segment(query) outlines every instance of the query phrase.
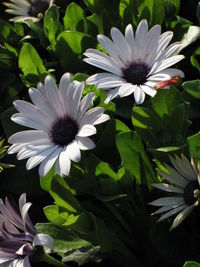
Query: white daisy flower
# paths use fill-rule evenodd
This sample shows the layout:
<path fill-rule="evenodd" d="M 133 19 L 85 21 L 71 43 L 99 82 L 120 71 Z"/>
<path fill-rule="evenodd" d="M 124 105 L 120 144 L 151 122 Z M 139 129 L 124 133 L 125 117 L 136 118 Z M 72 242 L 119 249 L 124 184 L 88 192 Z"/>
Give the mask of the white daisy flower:
<path fill-rule="evenodd" d="M 179 213 L 174 220 L 172 225 L 170 229 L 171 230 L 179 225 L 191 212 L 194 208 L 200 204 L 200 176 L 199 169 L 196 164 L 193 158 L 191 160 L 191 164 L 186 157 L 182 155 L 182 159 L 176 156 L 175 158 L 170 157 L 173 167 L 166 164 L 166 167 L 170 174 L 169 175 L 163 172 L 161 174 L 170 184 L 165 183 L 161 183 L 153 184 L 153 186 L 159 189 L 172 193 L 176 193 L 176 196 L 166 197 L 161 198 L 154 201 L 149 204 L 156 206 L 162 206 L 157 211 L 153 213 L 153 215 L 158 214 L 162 214 L 158 221 L 161 221 L 177 213 Z"/>
<path fill-rule="evenodd" d="M 20 267 L 31 267 L 29 260 L 29 256 L 33 254 L 36 246 L 43 246 L 51 249 L 52 251 L 54 248 L 54 241 L 49 235 L 41 233 L 37 234 L 36 230 L 31 221 L 28 212 L 31 206 L 31 202 L 26 202 L 26 195 L 25 193 L 20 196 L 19 201 L 19 212 L 14 209 L 6 196 L 5 203 L 0 198 L 0 266 L 5 267 L 13 267 L 11 266 Z"/>
<path fill-rule="evenodd" d="M 13 18 L 9 20 L 11 21 L 18 22 L 22 22 L 26 20 L 38 21 L 44 14 L 50 5 L 51 0 L 10 0 L 10 2 L 6 2 L 2 3 L 9 8 L 4 11 L 6 12 L 17 16 Z"/>
<path fill-rule="evenodd" d="M 108 120 L 109 116 L 104 113 L 103 107 L 96 107 L 88 110 L 92 102 L 95 95 L 94 93 L 89 93 L 81 100 L 82 93 L 84 88 L 84 84 L 77 81 L 70 82 L 70 73 L 65 73 L 60 80 L 59 91 L 53 79 L 49 76 L 46 77 L 44 84 L 39 83 L 36 90 L 35 88 L 29 88 L 29 95 L 33 103 L 32 104 L 22 100 L 16 100 L 14 103 L 15 108 L 20 112 L 13 115 L 11 118 L 14 122 L 33 129 L 19 132 L 11 136 L 8 141 L 13 145 L 8 150 L 8 154 L 16 153 L 19 160 L 29 158 L 26 164 L 28 171 L 40 163 L 39 172 L 40 176 L 44 177 L 55 163 L 55 171 L 61 175 L 68 175 L 70 170 L 71 160 L 75 162 L 79 162 L 81 158 L 80 150 L 89 150 L 95 147 L 94 141 L 87 137 L 96 134 L 96 129 L 94 125 L 99 124 Z"/>
<path fill-rule="evenodd" d="M 173 36 L 173 32 L 169 31 L 161 34 L 161 25 L 156 25 L 148 32 L 148 25 L 146 20 L 142 20 L 136 30 L 135 37 L 132 26 L 130 24 L 126 27 L 125 36 L 116 28 L 111 28 L 111 34 L 112 40 L 101 34 L 97 36 L 98 41 L 109 55 L 94 49 L 86 49 L 84 61 L 92 65 L 107 71 L 93 75 L 86 80 L 87 84 L 93 84 L 98 88 L 107 90 L 107 97 L 104 103 L 107 103 L 117 96 L 124 97 L 134 93 L 135 103 L 139 104 L 143 103 L 145 98 L 145 93 L 153 97 L 157 93 L 156 84 L 168 80 L 172 77 L 177 76 L 184 77 L 184 73 L 178 69 L 168 68 L 183 59 L 184 55 L 176 55 L 182 44 L 177 42 L 168 46 Z"/>

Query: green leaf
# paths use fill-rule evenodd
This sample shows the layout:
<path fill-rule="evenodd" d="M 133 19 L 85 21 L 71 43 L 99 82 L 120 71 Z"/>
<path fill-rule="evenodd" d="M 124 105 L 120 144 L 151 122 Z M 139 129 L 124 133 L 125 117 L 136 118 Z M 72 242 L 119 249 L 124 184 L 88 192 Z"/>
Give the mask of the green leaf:
<path fill-rule="evenodd" d="M 195 80 L 191 81 L 188 81 L 183 83 L 183 85 L 182 85 L 185 91 L 189 94 L 198 99 L 200 99 L 200 80 Z"/>
<path fill-rule="evenodd" d="M 71 251 L 75 249 L 79 249 L 79 248 L 91 246 L 91 243 L 83 239 L 79 238 L 79 236 L 74 233 L 71 229 L 69 230 L 64 227 L 52 224 L 53 223 L 40 223 L 36 225 L 36 228 L 39 233 L 42 233 L 50 235 L 54 240 L 55 244 L 54 245 L 54 251 L 60 253 L 65 253 Z"/>
<path fill-rule="evenodd" d="M 67 7 L 65 15 L 63 21 L 64 19 L 64 25 L 66 29 L 82 32 L 87 33 L 88 31 L 88 24 L 85 15 L 84 10 L 77 4 L 73 2 L 72 1 Z"/>
<path fill-rule="evenodd" d="M 58 36 L 57 41 L 56 48 L 55 52 L 56 56 L 59 60 L 63 71 L 70 71 L 75 73 L 76 72 L 85 71 L 85 64 L 82 60 L 83 54 L 87 48 L 95 48 L 96 46 L 96 39 L 95 39 L 88 35 L 87 34 L 75 31 L 64 31 Z"/>
<path fill-rule="evenodd" d="M 137 6 L 138 4 L 138 17 L 139 17 L 138 21 L 142 20 L 145 17 L 151 26 L 155 24 L 162 24 L 163 20 L 164 20 L 165 8 L 165 1 L 163 0 L 149 0 L 143 1 L 139 0 Z"/>
<path fill-rule="evenodd" d="M 57 35 L 61 32 L 62 28 L 62 27 L 59 21 L 59 11 L 57 6 L 56 5 L 52 5 L 46 12 L 44 18 L 44 30 L 45 34 L 49 40 L 52 46 L 53 50 L 55 49 Z"/>
<path fill-rule="evenodd" d="M 46 75 L 47 72 L 45 67 L 43 64 L 42 60 L 39 55 L 35 49 L 31 44 L 27 43 L 25 43 L 22 47 L 20 51 L 19 58 L 19 67 L 23 73 L 25 78 L 27 79 L 27 81 L 34 85 L 38 83 L 36 82 L 42 81 Z"/>
<path fill-rule="evenodd" d="M 116 142 L 122 161 L 123 166 L 135 177 L 138 183 L 144 182 L 144 183 L 148 183 L 150 185 L 151 182 L 155 181 L 155 176 L 150 162 L 147 156 L 142 142 L 139 136 L 134 132 L 127 132 L 123 133 L 119 133 L 116 137 Z M 147 181 L 143 180 L 145 175 L 146 180 Z"/>
<path fill-rule="evenodd" d="M 199 63 L 200 55 L 200 46 L 199 49 L 198 47 L 190 58 L 190 60 L 191 64 L 199 71 L 200 74 L 200 61 Z"/>
<path fill-rule="evenodd" d="M 200 132 L 197 133 L 187 138 L 188 145 L 189 147 L 190 155 L 194 157 L 199 160 L 200 160 Z"/>
<path fill-rule="evenodd" d="M 74 212 L 80 211 L 81 209 L 79 203 L 76 199 L 75 197 L 70 190 L 69 186 L 67 184 L 64 179 L 59 176 L 60 175 L 55 175 L 52 180 L 51 185 L 50 195 L 54 198 L 56 205 L 65 208 L 69 211 Z"/>
<path fill-rule="evenodd" d="M 48 220 L 53 223 L 59 225 L 65 224 L 63 223 L 66 222 L 68 215 L 68 213 L 66 212 L 61 213 L 61 208 L 55 205 L 50 205 L 44 208 L 44 213 Z"/>
<path fill-rule="evenodd" d="M 199 263 L 192 261 L 188 261 L 182 266 L 185 267 L 200 267 L 200 263 Z"/>

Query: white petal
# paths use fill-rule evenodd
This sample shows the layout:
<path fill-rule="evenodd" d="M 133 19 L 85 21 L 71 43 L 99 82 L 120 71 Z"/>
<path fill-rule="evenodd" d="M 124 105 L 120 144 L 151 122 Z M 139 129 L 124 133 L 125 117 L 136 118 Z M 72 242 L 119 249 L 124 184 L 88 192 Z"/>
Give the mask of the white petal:
<path fill-rule="evenodd" d="M 123 79 L 122 81 L 121 77 L 116 76 L 112 78 L 110 77 L 105 78 L 98 81 L 95 86 L 98 88 L 105 89 L 109 89 L 117 87 L 122 85 L 123 83 Z"/>
<path fill-rule="evenodd" d="M 13 144 L 12 147 L 11 145 L 7 151 L 8 154 L 12 154 L 16 153 L 21 150 L 24 146 L 24 144 Z"/>
<path fill-rule="evenodd" d="M 146 85 L 142 85 L 140 86 L 144 92 L 145 93 L 153 97 L 156 95 L 157 91 L 154 89 L 153 89 L 150 87 Z"/>
<path fill-rule="evenodd" d="M 89 150 L 94 148 L 95 146 L 94 142 L 89 138 L 85 137 L 82 137 L 76 136 L 76 140 L 78 145 L 81 150 Z"/>
<path fill-rule="evenodd" d="M 94 93 L 90 93 L 86 95 L 81 101 L 79 107 L 78 116 L 80 119 L 87 110 L 91 104 L 95 96 L 95 94 Z"/>
<path fill-rule="evenodd" d="M 74 92 L 71 93 L 72 99 L 68 99 L 68 102 L 65 104 L 69 103 L 70 100 L 71 102 L 70 111 L 68 111 L 71 116 L 76 119 L 80 101 L 84 87 L 84 83 L 79 83 L 81 82 L 74 81 L 73 83 L 73 87 L 71 87 L 68 89 Z M 67 96 L 68 98 L 68 95 Z"/>
<path fill-rule="evenodd" d="M 77 135 L 77 136 L 84 137 L 90 136 L 96 134 L 96 129 L 93 125 L 87 124 L 86 124 L 82 126 L 79 131 Z"/>
<path fill-rule="evenodd" d="M 192 206 L 187 207 L 180 213 L 178 215 L 174 220 L 172 225 L 170 229 L 171 230 L 178 226 L 191 212 L 194 208 L 195 206 L 192 205 Z"/>
<path fill-rule="evenodd" d="M 108 61 L 104 60 L 106 59 L 99 61 L 101 60 L 99 60 L 92 58 L 85 58 L 82 60 L 92 65 L 107 71 L 117 75 L 121 77 L 122 74 L 121 69 Z"/>
<path fill-rule="evenodd" d="M 127 42 L 125 38 L 122 34 L 117 28 L 113 27 L 111 30 L 111 35 L 112 39 L 117 51 L 120 56 L 121 59 L 125 64 L 130 62 L 131 55 L 129 47 Z"/>
<path fill-rule="evenodd" d="M 26 164 L 26 169 L 29 170 L 33 168 L 39 164 L 43 161 L 51 154 L 57 149 L 57 146 L 51 146 L 51 147 L 43 151 L 39 152 L 35 155 L 29 158 L 29 159 Z"/>
<path fill-rule="evenodd" d="M 181 188 L 176 187 L 168 184 L 162 183 L 158 183 L 156 184 L 152 184 L 153 186 L 161 190 L 163 190 L 169 192 L 181 193 L 182 195 L 184 192 L 185 191 Z"/>
<path fill-rule="evenodd" d="M 102 114 L 102 115 L 98 117 L 98 119 L 92 124 L 95 125 L 96 125 L 104 122 L 110 119 L 110 116 L 106 114 Z"/>
<path fill-rule="evenodd" d="M 106 104 L 107 104 L 119 94 L 119 88 L 115 88 L 117 89 L 112 89 L 107 92 L 107 96 L 104 102 Z"/>
<path fill-rule="evenodd" d="M 62 147 L 58 147 L 55 151 L 40 164 L 39 171 L 40 176 L 43 177 L 47 174 L 55 162 L 59 155 L 62 150 Z"/>
<path fill-rule="evenodd" d="M 160 206 L 173 205 L 177 205 L 181 203 L 184 203 L 184 198 L 182 197 L 162 197 L 164 198 L 160 198 L 156 200 L 152 201 L 154 202 L 149 203 L 154 206 Z"/>
<path fill-rule="evenodd" d="M 66 150 L 69 158 L 73 161 L 75 162 L 79 162 L 81 158 L 80 148 L 79 147 L 75 139 L 73 142 L 68 145 L 67 146 Z"/>
<path fill-rule="evenodd" d="M 171 183 L 176 185 L 182 188 L 184 188 L 188 183 L 188 181 L 183 178 L 175 169 L 166 164 L 167 165 L 165 165 L 169 172 L 171 174 L 169 175 L 163 172 L 160 172 L 161 175 L 167 180 Z"/>
<path fill-rule="evenodd" d="M 34 237 L 33 244 L 35 246 L 44 246 L 51 249 L 52 251 L 54 248 L 54 239 L 48 235 L 46 234 L 38 233 L 40 234 L 38 234 Z"/>
<path fill-rule="evenodd" d="M 137 47 L 134 37 L 133 29 L 131 24 L 129 24 L 126 28 L 125 33 L 125 37 L 129 46 L 131 52 L 130 53 L 131 55 L 130 60 L 136 60 L 137 58 Z"/>
<path fill-rule="evenodd" d="M 12 115 L 11 120 L 14 121 L 14 122 L 27 127 L 34 129 L 42 130 L 46 132 L 48 131 L 48 128 L 43 124 L 39 122 L 37 122 L 37 118 L 34 119 L 36 120 L 29 118 L 25 117 L 19 113 L 15 113 L 17 114 Z"/>
<path fill-rule="evenodd" d="M 119 95 L 120 97 L 124 97 L 129 95 L 132 94 L 137 86 L 134 85 L 129 83 L 126 83 L 122 85 L 119 89 Z"/>
<path fill-rule="evenodd" d="M 58 92 L 60 100 L 60 104 L 62 105 L 62 110 L 64 110 L 66 114 L 67 112 L 66 106 L 67 100 L 67 93 L 71 80 L 71 78 L 70 73 L 65 73 L 61 78 L 59 86 L 59 90 Z"/>
<path fill-rule="evenodd" d="M 68 175 L 70 171 L 71 163 L 68 150 L 67 151 L 67 147 L 64 147 L 62 151 L 59 156 L 59 160 L 60 174 L 63 175 Z"/>
<path fill-rule="evenodd" d="M 29 143 L 34 142 L 40 140 L 48 140 L 48 134 L 46 132 L 37 130 L 26 130 L 28 131 L 24 131 L 18 132 L 14 134 L 9 138 L 8 142 L 12 144 L 16 143 L 20 144 L 21 143 Z"/>
<path fill-rule="evenodd" d="M 134 91 L 134 96 L 136 104 L 142 104 L 143 103 L 145 98 L 145 94 L 142 89 L 138 86 L 137 86 Z"/>
<path fill-rule="evenodd" d="M 160 217 L 158 221 L 161 221 L 177 213 L 182 210 L 186 207 L 185 203 L 184 205 L 182 205 L 178 207 L 171 210 Z"/>
<path fill-rule="evenodd" d="M 115 60 L 120 67 L 123 67 L 123 64 L 120 59 L 118 55 L 118 52 L 115 46 L 111 40 L 105 36 L 100 34 L 97 37 L 98 41 L 106 51 L 111 57 L 112 58 Z"/>
<path fill-rule="evenodd" d="M 82 117 L 80 123 L 80 127 L 81 127 L 85 124 L 94 124 L 97 119 L 103 114 L 104 110 L 104 108 L 100 107 L 95 107 L 97 108 L 93 108 L 86 112 Z"/>
<path fill-rule="evenodd" d="M 144 53 L 144 51 L 147 41 L 148 25 L 146 20 L 144 18 L 139 24 L 136 31 L 135 38 L 136 43 L 137 47 L 137 59 L 141 59 Z"/>

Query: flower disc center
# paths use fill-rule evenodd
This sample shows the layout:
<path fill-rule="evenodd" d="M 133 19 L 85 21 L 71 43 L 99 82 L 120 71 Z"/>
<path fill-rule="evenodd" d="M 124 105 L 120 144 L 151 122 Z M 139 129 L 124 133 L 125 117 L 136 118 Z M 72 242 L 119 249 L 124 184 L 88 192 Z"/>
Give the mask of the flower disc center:
<path fill-rule="evenodd" d="M 48 9 L 49 5 L 48 1 L 46 0 L 36 0 L 32 2 L 28 13 L 30 16 L 37 17 L 39 13 L 40 13 L 44 14 L 47 9 Z"/>
<path fill-rule="evenodd" d="M 197 181 L 192 181 L 188 183 L 184 190 L 184 200 L 186 204 L 190 205 L 194 204 L 195 201 L 196 203 L 197 198 L 195 197 L 195 193 L 198 189 L 199 191 L 199 185 Z"/>
<path fill-rule="evenodd" d="M 133 62 L 126 68 L 122 69 L 123 77 L 126 81 L 135 85 L 140 85 L 145 83 L 147 79 L 147 76 L 149 72 L 149 68 L 148 68 L 147 64 L 140 62 Z"/>
<path fill-rule="evenodd" d="M 73 141 L 75 137 L 78 132 L 78 125 L 75 120 L 68 116 L 66 116 L 62 118 L 59 118 L 52 124 L 50 132 L 50 137 L 53 143 L 60 146 L 65 146 L 69 144 Z"/>

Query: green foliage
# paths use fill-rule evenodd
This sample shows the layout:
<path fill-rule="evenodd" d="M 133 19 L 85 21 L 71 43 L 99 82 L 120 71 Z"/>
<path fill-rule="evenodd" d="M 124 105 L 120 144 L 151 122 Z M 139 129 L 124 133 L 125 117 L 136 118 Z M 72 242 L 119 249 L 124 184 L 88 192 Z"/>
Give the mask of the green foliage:
<path fill-rule="evenodd" d="M 154 181 L 155 181 L 154 173 L 150 162 L 146 154 L 144 147 L 140 138 L 136 133 L 132 132 L 127 132 L 125 133 L 121 133 L 116 136 L 116 139 L 117 147 L 119 151 L 122 161 L 123 166 L 135 177 L 138 183 L 142 182 L 149 185 Z"/>
<path fill-rule="evenodd" d="M 182 266 L 185 267 L 200 267 L 200 263 L 199 263 L 192 261 L 188 261 Z"/>
<path fill-rule="evenodd" d="M 23 78 L 27 86 L 34 85 L 38 82 L 43 80 L 47 73 L 47 71 L 44 65 L 42 60 L 39 55 L 35 49 L 31 44 L 27 43 L 25 43 L 22 47 L 20 51 L 19 58 L 19 67 L 23 73 L 22 79 Z"/>
<path fill-rule="evenodd" d="M 146 106 L 147 107 L 134 107 L 133 112 L 132 121 L 137 133 L 139 134 L 147 145 L 148 149 L 155 155 L 163 157 L 167 153 L 172 153 L 173 151 L 176 153 L 182 150 L 185 145 L 185 140 L 186 130 L 189 125 L 188 116 L 188 107 L 180 93 L 176 88 L 172 88 L 169 90 L 160 90 L 153 99 L 152 97 Z"/>

